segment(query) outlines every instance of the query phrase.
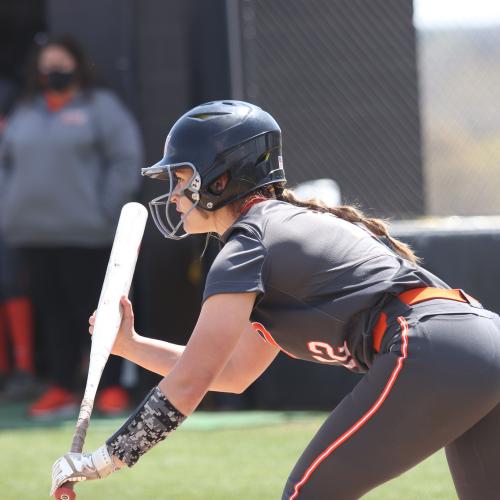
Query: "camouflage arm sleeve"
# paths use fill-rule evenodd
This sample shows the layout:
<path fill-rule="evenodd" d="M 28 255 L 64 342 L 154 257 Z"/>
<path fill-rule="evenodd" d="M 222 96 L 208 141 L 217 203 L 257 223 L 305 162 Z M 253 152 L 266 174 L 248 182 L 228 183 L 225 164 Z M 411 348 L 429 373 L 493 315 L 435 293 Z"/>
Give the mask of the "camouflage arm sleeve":
<path fill-rule="evenodd" d="M 187 418 L 173 406 L 165 397 L 156 385 L 135 411 L 118 431 L 105 442 L 110 453 L 118 458 L 130 467 L 138 461 L 140 457 L 158 443 L 166 438 L 169 433 L 173 431 Z"/>

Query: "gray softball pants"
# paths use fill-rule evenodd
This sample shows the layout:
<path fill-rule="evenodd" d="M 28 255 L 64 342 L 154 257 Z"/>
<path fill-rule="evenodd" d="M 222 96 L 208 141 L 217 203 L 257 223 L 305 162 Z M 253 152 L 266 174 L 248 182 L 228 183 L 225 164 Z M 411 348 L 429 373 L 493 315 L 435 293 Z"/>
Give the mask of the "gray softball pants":
<path fill-rule="evenodd" d="M 305 450 L 288 478 L 282 498 L 288 500 L 356 499 L 381 484 L 394 478 L 444 447 L 457 493 L 461 500 L 487 500 L 500 499 L 500 318 L 487 310 L 475 310 L 471 313 L 440 314 L 413 321 L 398 317 L 398 331 L 383 348 L 366 375 L 348 396 L 333 411 Z"/>

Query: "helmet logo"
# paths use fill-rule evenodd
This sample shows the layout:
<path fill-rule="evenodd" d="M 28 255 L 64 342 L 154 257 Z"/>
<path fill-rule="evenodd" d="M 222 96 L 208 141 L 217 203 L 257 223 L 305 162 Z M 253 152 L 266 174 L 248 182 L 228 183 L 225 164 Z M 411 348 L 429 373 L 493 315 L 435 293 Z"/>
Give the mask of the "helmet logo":
<path fill-rule="evenodd" d="M 213 203 L 212 202 L 208 202 L 206 205 L 208 209 L 211 209 L 213 207 Z"/>
<path fill-rule="evenodd" d="M 194 190 L 199 191 L 199 190 L 201 187 L 201 178 L 199 174 L 196 174 L 191 182 L 191 186 L 190 187 Z"/>

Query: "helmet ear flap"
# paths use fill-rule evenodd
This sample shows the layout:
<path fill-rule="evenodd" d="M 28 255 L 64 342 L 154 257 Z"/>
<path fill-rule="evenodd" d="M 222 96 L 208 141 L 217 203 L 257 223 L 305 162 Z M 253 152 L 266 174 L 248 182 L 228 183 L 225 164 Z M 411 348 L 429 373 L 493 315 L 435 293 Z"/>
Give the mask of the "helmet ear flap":
<path fill-rule="evenodd" d="M 216 196 L 220 196 L 226 188 L 230 180 L 230 174 L 227 170 L 211 183 L 207 190 L 207 191 Z"/>

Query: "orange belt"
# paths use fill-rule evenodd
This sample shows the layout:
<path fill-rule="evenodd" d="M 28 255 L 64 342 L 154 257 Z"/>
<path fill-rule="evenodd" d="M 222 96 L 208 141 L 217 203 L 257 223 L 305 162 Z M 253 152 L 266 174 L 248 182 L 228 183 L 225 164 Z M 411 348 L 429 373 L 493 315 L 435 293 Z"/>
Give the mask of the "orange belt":
<path fill-rule="evenodd" d="M 397 298 L 406 305 L 413 305 L 433 299 L 444 299 L 466 303 L 478 302 L 459 289 L 444 289 L 429 287 L 424 288 L 418 288 L 409 290 L 398 295 Z M 385 332 L 387 328 L 387 313 L 381 312 L 373 330 L 373 346 L 376 352 L 380 352 L 381 343 Z"/>

